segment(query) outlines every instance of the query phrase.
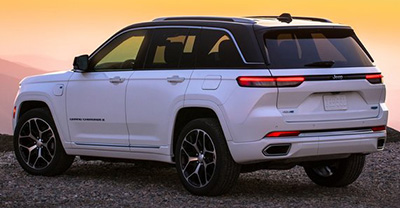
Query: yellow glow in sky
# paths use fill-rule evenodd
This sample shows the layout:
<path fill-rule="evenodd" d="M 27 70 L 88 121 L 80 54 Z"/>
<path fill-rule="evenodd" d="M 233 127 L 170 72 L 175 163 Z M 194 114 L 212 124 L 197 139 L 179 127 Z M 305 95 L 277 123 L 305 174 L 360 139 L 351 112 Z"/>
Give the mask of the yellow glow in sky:
<path fill-rule="evenodd" d="M 400 83 L 397 79 L 400 75 L 399 52 L 399 45 L 400 29 L 398 21 L 400 12 L 400 0 L 338 0 L 332 1 L 310 0 L 290 0 L 282 1 L 254 0 L 240 1 L 224 0 L 220 1 L 212 0 L 202 0 L 198 1 L 184 0 L 169 1 L 161 0 L 67 0 L 62 1 L 46 0 L 17 0 L 13 1 L 3 1 L 0 7 L 0 57 L 15 55 L 31 55 L 42 56 L 54 59 L 72 61 L 74 56 L 81 54 L 89 54 L 113 34 L 123 27 L 137 22 L 150 20 L 163 16 L 198 15 L 240 16 L 263 15 L 279 15 L 285 11 L 297 16 L 311 16 L 328 18 L 336 22 L 352 26 L 364 44 L 375 59 L 377 65 L 383 72 L 388 90 L 388 102 L 389 108 L 395 109 L 400 102 Z M 400 123 L 400 118 L 396 122 Z"/>
<path fill-rule="evenodd" d="M 187 15 L 213 15 L 236 16 L 261 15 L 278 15 L 284 12 L 289 12 L 293 15 L 324 17 L 340 23 L 348 24 L 354 27 L 362 40 L 366 42 L 367 47 L 372 46 L 371 42 L 377 41 L 382 42 L 388 47 L 392 45 L 390 40 L 400 36 L 400 27 L 395 27 L 397 16 L 400 11 L 400 0 L 340 0 L 332 1 L 310 0 L 267 1 L 263 0 L 233 1 L 220 1 L 210 0 L 192 1 L 188 0 L 182 1 L 142 0 L 116 0 L 112 1 L 92 0 L 68 0 L 64 1 L 44 0 L 29 1 L 19 0 L 2 2 L 0 9 L 1 44 L 0 55 L 23 54 L 40 54 L 59 59 L 68 59 L 78 53 L 89 53 L 116 31 L 132 23 L 149 20 L 162 16 Z"/>

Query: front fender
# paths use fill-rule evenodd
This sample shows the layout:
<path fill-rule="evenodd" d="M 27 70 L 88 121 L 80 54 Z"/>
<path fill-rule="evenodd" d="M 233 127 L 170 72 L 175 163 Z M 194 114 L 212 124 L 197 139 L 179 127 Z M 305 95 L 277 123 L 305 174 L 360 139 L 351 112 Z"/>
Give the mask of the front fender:
<path fill-rule="evenodd" d="M 70 139 L 67 120 L 66 116 L 65 99 L 65 95 L 59 96 L 54 95 L 52 91 L 53 87 L 51 86 L 60 85 L 59 83 L 48 83 L 44 84 L 30 84 L 27 86 L 21 87 L 20 91 L 15 100 L 16 112 L 15 119 L 14 117 L 12 124 L 14 132 L 20 115 L 21 107 L 24 102 L 37 101 L 45 103 L 49 109 L 52 116 L 58 132 L 62 143 L 64 147 L 68 147 Z M 39 89 L 39 88 L 46 89 L 45 91 Z M 47 86 L 41 86 L 45 84 Z M 47 91 L 51 91 L 50 93 Z"/>

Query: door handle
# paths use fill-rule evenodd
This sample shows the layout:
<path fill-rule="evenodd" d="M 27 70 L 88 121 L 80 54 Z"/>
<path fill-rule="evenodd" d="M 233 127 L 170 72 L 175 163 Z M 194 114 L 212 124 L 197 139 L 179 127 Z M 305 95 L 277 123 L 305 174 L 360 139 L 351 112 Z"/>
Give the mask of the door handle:
<path fill-rule="evenodd" d="M 175 75 L 171 77 L 167 77 L 167 81 L 171 83 L 180 83 L 184 81 L 185 79 L 184 77 L 180 77 L 177 75 Z"/>
<path fill-rule="evenodd" d="M 116 76 L 114 77 L 109 79 L 110 82 L 114 84 L 123 83 L 125 80 L 125 78 L 121 78 L 120 76 Z"/>

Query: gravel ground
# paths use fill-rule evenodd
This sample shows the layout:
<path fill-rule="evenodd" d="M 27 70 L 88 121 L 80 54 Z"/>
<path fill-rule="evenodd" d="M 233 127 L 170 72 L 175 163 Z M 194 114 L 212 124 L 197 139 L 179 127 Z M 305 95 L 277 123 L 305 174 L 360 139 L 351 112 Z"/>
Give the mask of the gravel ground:
<path fill-rule="evenodd" d="M 23 171 L 18 164 L 12 152 L 0 152 L 0 207 L 126 207 L 130 206 L 139 207 L 262 207 L 400 207 L 400 142 L 388 143 L 385 150 L 368 156 L 364 171 L 356 182 L 345 188 L 326 188 L 315 185 L 308 179 L 302 168 L 298 167 L 285 171 L 270 171 L 265 170 L 241 175 L 237 184 L 229 194 L 217 197 L 201 197 L 190 195 L 181 185 L 174 168 L 167 165 L 160 166 L 155 163 L 111 163 L 96 161 L 89 162 L 76 159 L 71 168 L 63 175 L 54 177 L 32 176 Z"/>

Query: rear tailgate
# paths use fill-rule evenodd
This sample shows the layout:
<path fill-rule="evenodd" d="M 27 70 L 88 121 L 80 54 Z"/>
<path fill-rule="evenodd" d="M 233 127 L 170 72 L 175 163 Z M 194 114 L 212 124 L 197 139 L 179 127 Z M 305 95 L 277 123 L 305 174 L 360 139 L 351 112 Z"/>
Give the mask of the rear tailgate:
<path fill-rule="evenodd" d="M 272 76 L 280 77 L 300 75 L 305 77 L 305 81 L 300 85 L 296 87 L 282 88 L 278 88 L 278 94 L 277 107 L 287 122 L 335 121 L 340 120 L 363 119 L 377 117 L 380 110 L 380 103 L 384 102 L 384 94 L 385 88 L 383 84 L 372 84 L 365 78 L 367 74 L 376 74 L 380 72 L 375 67 L 363 68 L 356 68 L 324 69 L 297 69 L 271 70 Z"/>
<path fill-rule="evenodd" d="M 372 58 L 366 50 L 350 27 L 304 27 L 289 28 L 270 29 L 264 32 L 265 47 L 267 47 L 270 71 L 273 77 L 298 77 L 304 80 L 300 85 L 278 87 L 277 107 L 286 122 L 340 121 L 345 120 L 364 119 L 377 117 L 380 111 L 380 103 L 384 103 L 385 87 L 382 83 L 380 72 L 372 63 Z"/>

